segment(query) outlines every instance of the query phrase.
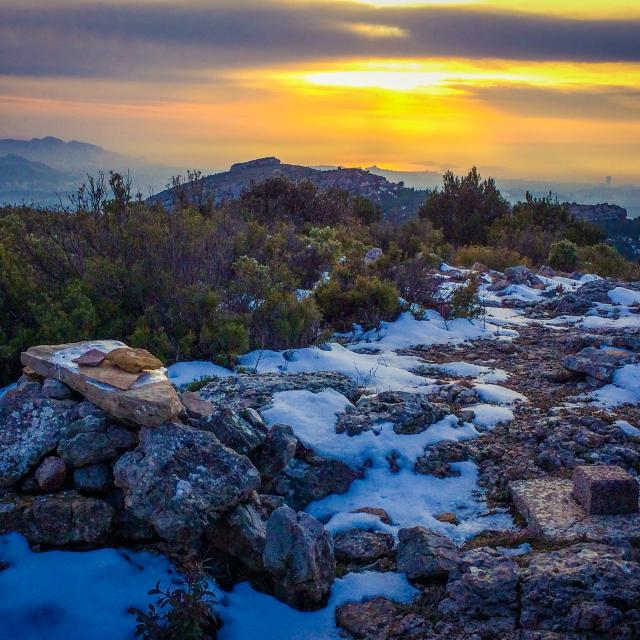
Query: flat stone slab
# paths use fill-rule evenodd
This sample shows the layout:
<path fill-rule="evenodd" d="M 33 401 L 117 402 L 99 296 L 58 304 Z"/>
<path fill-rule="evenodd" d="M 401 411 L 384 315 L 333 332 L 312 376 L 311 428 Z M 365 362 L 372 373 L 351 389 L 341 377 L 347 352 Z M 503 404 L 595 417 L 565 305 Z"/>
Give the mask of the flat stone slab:
<path fill-rule="evenodd" d="M 96 367 L 84 366 L 74 361 L 93 349 L 107 353 L 118 348 L 127 347 L 121 341 L 103 340 L 54 345 L 35 346 L 21 354 L 21 363 L 43 377 L 57 379 L 84 396 L 88 400 L 114 417 L 130 421 L 143 426 L 156 426 L 176 418 L 183 409 L 179 396 L 167 378 L 165 369 L 145 371 L 140 374 L 131 374 L 120 370 L 113 365 Z"/>
<path fill-rule="evenodd" d="M 632 476 L 619 466 L 611 465 L 590 465 L 577 467 L 574 471 L 573 478 L 573 490 L 572 495 L 587 513 L 593 515 L 615 515 L 633 513 L 638 512 L 639 504 L 640 485 Z"/>
<path fill-rule="evenodd" d="M 517 480 L 509 484 L 510 493 L 516 508 L 526 521 L 533 534 L 550 541 L 575 541 L 610 542 L 640 538 L 640 513 L 618 515 L 589 515 L 572 496 L 573 484 L 572 480 L 554 479 Z"/>

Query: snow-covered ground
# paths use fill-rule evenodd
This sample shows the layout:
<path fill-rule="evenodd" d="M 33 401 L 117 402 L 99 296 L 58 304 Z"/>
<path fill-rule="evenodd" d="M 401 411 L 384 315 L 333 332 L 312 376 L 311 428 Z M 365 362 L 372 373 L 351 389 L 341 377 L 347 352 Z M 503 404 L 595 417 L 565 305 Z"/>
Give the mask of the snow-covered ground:
<path fill-rule="evenodd" d="M 278 392 L 262 414 L 267 424 L 290 424 L 300 441 L 320 454 L 365 469 L 363 478 L 355 481 L 344 495 L 331 495 L 308 506 L 307 511 L 322 520 L 333 533 L 351 528 L 373 529 L 395 533 L 402 527 L 424 525 L 460 542 L 488 528 L 508 528 L 514 525 L 508 513 L 489 510 L 478 487 L 476 467 L 471 461 L 452 464 L 459 476 L 442 478 L 414 473 L 415 460 L 430 446 L 443 441 L 460 441 L 482 437 L 482 432 L 514 419 L 513 408 L 528 398 L 499 384 L 508 380 L 509 371 L 461 360 L 444 364 L 426 363 L 418 357 L 399 354 L 399 350 L 424 345 L 460 344 L 472 340 L 509 340 L 518 336 L 517 328 L 533 322 L 518 310 L 489 305 L 484 319 L 472 321 L 460 319 L 447 322 L 430 310 L 419 320 L 409 312 L 371 332 L 355 332 L 347 346 L 335 342 L 324 346 L 280 351 L 258 350 L 239 357 L 243 370 L 261 372 L 300 372 L 333 371 L 345 374 L 370 393 L 392 390 L 429 391 L 435 389 L 435 379 L 419 373 L 470 379 L 482 402 L 467 407 L 476 414 L 471 424 L 450 415 L 417 435 L 396 434 L 391 423 L 380 423 L 375 429 L 352 437 L 334 432 L 338 416 L 352 404 L 346 397 L 331 388 L 316 394 L 305 390 Z M 90 552 L 31 552 L 20 535 L 0 537 L 0 561 L 9 564 L 0 574 L 0 638 L 70 640 L 90 637 L 95 640 L 130 640 L 136 619 L 126 611 L 131 606 L 144 608 L 151 598 L 145 594 L 157 580 L 169 581 L 175 573 L 167 559 L 147 553 L 132 553 L 109 549 Z M 299 612 L 242 582 L 226 595 L 218 591 L 223 627 L 220 640 L 246 640 L 250 638 L 311 640 L 340 638 L 333 621 L 337 605 L 381 594 L 398 601 L 409 601 L 416 592 L 404 576 L 394 573 L 351 573 L 335 581 L 328 607 L 316 612 Z M 543 320 L 550 328 L 574 325 L 586 328 L 640 327 L 639 293 L 619 286 L 608 293 L 611 303 L 595 305 L 586 315 Z M 606 407 L 640 403 L 640 365 L 627 365 L 614 374 L 613 382 L 583 400 Z M 539 276 L 544 288 L 513 285 L 500 297 L 482 285 L 482 298 L 491 305 L 506 299 L 539 302 L 545 289 L 573 290 L 595 277 L 585 275 L 579 280 Z M 180 387 L 205 376 L 229 376 L 235 373 L 208 362 L 184 362 L 168 367 L 169 380 Z M 360 507 L 385 508 L 394 524 L 388 526 L 369 513 L 352 513 Z M 636 438 L 640 430 L 622 419 L 615 424 L 625 433 Z M 443 512 L 454 512 L 459 524 L 442 523 L 434 517 Z M 468 272 L 443 265 L 443 277 Z M 392 473 L 388 460 L 393 457 L 400 470 Z"/>

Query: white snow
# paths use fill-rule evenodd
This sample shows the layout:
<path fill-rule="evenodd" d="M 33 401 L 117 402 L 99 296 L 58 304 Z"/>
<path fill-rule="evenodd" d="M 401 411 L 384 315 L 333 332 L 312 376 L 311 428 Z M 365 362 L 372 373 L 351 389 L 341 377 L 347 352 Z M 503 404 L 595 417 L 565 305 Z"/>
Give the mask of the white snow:
<path fill-rule="evenodd" d="M 333 371 L 342 373 L 353 379 L 356 384 L 377 391 L 391 390 L 416 389 L 426 390 L 428 386 L 433 384 L 434 380 L 414 374 L 409 370 L 417 368 L 424 363 L 417 357 L 397 355 L 390 350 L 380 354 L 357 353 L 337 343 L 331 343 L 323 348 L 313 347 L 284 351 L 256 350 L 239 358 L 241 365 L 248 370 L 262 372 L 300 372 Z"/>
<path fill-rule="evenodd" d="M 342 637 L 335 626 L 335 608 L 349 602 L 357 602 L 380 595 L 387 597 L 398 602 L 409 602 L 417 592 L 403 575 L 389 572 L 385 573 L 365 571 L 360 573 L 351 573 L 335 581 L 327 607 L 316 612 L 303 612 L 295 610 L 272 597 L 255 591 L 248 583 L 240 583 L 224 599 L 229 605 L 220 609 L 224 624 L 219 634 L 219 640 L 248 640 L 252 639 L 275 640 L 337 640 Z"/>
<path fill-rule="evenodd" d="M 634 437 L 640 437 L 640 429 L 632 425 L 628 421 L 622 420 L 618 420 L 614 422 L 617 427 L 627 435 Z"/>
<path fill-rule="evenodd" d="M 446 322 L 438 313 L 432 310 L 427 310 L 422 320 L 418 320 L 410 312 L 404 312 L 394 323 L 382 322 L 379 330 L 373 330 L 363 335 L 364 339 L 371 341 L 364 343 L 358 342 L 357 349 L 374 349 L 385 348 L 393 350 L 408 348 L 418 346 L 430 346 L 436 344 L 455 344 L 470 340 L 495 338 L 499 337 L 518 337 L 518 332 L 511 330 L 500 329 L 488 322 L 486 324 L 479 320 L 470 320 L 458 318 Z"/>
<path fill-rule="evenodd" d="M 621 287 L 616 287 L 607 292 L 607 295 L 614 304 L 630 306 L 636 304 L 640 304 L 640 292 Z"/>
<path fill-rule="evenodd" d="M 502 369 L 473 364 L 462 361 L 456 361 L 442 364 L 427 364 L 426 367 L 432 369 L 454 376 L 465 378 L 473 378 L 479 382 L 502 382 L 508 380 L 509 376 L 507 372 Z"/>
<path fill-rule="evenodd" d="M 208 361 L 191 361 L 187 362 L 179 362 L 168 367 L 167 374 L 170 382 L 180 388 L 185 386 L 192 382 L 202 378 L 210 376 L 215 377 L 222 377 L 236 375 L 235 373 L 225 368 Z"/>
<path fill-rule="evenodd" d="M 511 405 L 517 402 L 527 402 L 527 398 L 523 394 L 501 386 L 493 384 L 477 384 L 473 386 L 481 399 L 485 402 L 506 405 Z"/>
<path fill-rule="evenodd" d="M 616 370 L 613 375 L 612 384 L 608 384 L 586 396 L 592 401 L 591 404 L 612 408 L 624 405 L 633 405 L 640 404 L 640 364 L 628 364 Z"/>
<path fill-rule="evenodd" d="M 466 408 L 473 411 L 475 415 L 473 423 L 486 429 L 491 429 L 500 424 L 510 422 L 514 419 L 514 415 L 511 409 L 501 406 L 497 406 L 489 404 L 477 404 L 466 407 Z"/>
<path fill-rule="evenodd" d="M 16 640 L 82 640 L 131 640 L 135 627 L 135 617 L 126 611 L 132 606 L 143 609 L 155 599 L 146 594 L 158 580 L 169 581 L 173 571 L 168 559 L 145 552 L 134 552 L 106 549 L 89 552 L 50 551 L 42 553 L 31 552 L 25 539 L 16 532 L 0 538 L 0 560 L 7 563 L 8 567 L 0 572 L 0 638 Z"/>

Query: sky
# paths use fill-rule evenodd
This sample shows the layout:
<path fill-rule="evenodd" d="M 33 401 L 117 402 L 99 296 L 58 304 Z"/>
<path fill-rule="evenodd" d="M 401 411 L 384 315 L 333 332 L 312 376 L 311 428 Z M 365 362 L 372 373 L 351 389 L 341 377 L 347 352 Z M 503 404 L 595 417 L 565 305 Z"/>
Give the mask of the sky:
<path fill-rule="evenodd" d="M 413 0 L 0 0 L 0 137 L 30 138 L 49 135 L 92 142 L 119 152 L 171 165 L 214 170 L 257 157 L 275 155 L 287 162 L 312 165 L 377 166 L 402 170 L 466 171 L 472 165 L 495 177 L 602 182 L 610 174 L 616 183 L 640 183 L 640 2 L 636 0 L 453 0 L 436 2 Z"/>

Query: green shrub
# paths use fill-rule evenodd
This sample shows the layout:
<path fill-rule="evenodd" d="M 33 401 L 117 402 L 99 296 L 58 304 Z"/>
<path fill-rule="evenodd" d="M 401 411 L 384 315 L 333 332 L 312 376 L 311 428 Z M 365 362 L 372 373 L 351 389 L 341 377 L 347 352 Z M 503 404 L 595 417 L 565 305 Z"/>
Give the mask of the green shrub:
<path fill-rule="evenodd" d="M 578 248 L 578 264 L 581 271 L 590 273 L 594 273 L 603 277 L 610 277 L 631 280 L 640 277 L 640 269 L 637 264 L 632 263 L 624 258 L 615 248 L 607 244 L 601 243 L 593 246 L 583 247 Z"/>
<path fill-rule="evenodd" d="M 447 301 L 448 312 L 449 318 L 460 318 L 473 319 L 481 316 L 484 312 L 479 295 L 479 291 L 480 281 L 478 277 L 471 277 L 465 284 L 453 290 Z"/>
<path fill-rule="evenodd" d="M 562 240 L 552 244 L 549 251 L 548 262 L 551 267 L 564 271 L 573 271 L 577 267 L 578 261 L 578 248 L 575 243 L 568 240 Z"/>
<path fill-rule="evenodd" d="M 381 280 L 376 276 L 353 275 L 343 269 L 335 272 L 328 283 L 318 288 L 315 293 L 315 298 L 324 318 L 337 329 L 344 331 L 350 330 L 354 322 L 360 324 L 367 328 L 377 327 L 382 320 L 393 320 L 400 311 L 399 296 L 399 291 L 392 282 Z"/>
<path fill-rule="evenodd" d="M 508 267 L 519 264 L 529 265 L 529 260 L 515 251 L 504 247 L 500 247 L 477 245 L 467 245 L 457 249 L 452 260 L 453 264 L 470 267 L 476 263 L 480 263 L 490 269 L 501 271 Z"/>

